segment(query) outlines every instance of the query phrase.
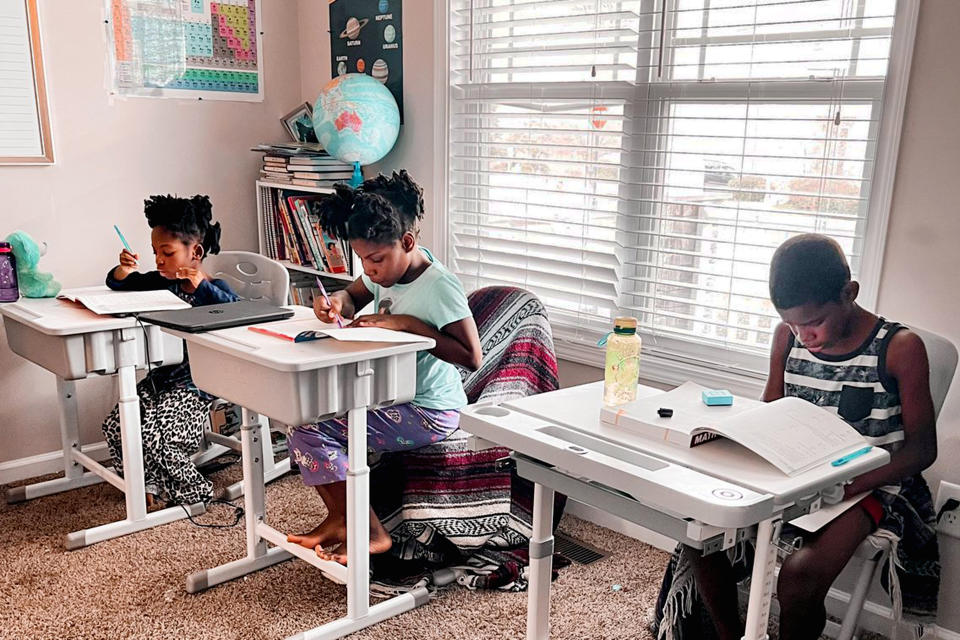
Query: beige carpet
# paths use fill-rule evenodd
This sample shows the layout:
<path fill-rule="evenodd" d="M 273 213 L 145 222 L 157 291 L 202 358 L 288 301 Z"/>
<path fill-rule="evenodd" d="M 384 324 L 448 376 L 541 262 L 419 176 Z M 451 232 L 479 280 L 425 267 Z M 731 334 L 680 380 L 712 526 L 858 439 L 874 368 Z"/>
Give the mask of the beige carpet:
<path fill-rule="evenodd" d="M 79 528 L 98 525 L 123 517 L 123 496 L 109 485 L 103 484 L 16 505 L 0 504 L 0 639 L 115 639 L 120 638 L 279 639 L 338 618 L 345 612 L 345 590 L 321 577 L 313 567 L 295 559 L 193 596 L 184 592 L 186 574 L 241 557 L 245 551 L 242 525 L 226 530 L 201 529 L 184 520 L 68 553 L 62 549 L 63 534 Z M 636 541 L 567 515 L 560 525 L 563 531 L 612 554 L 593 565 L 571 565 L 552 585 L 552 622 L 553 638 L 647 639 L 644 621 L 655 600 L 667 554 Z M 475 592 L 453 586 L 425 606 L 352 636 L 359 639 L 515 639 L 525 637 L 526 594 Z M 321 501 L 293 475 L 270 484 L 267 491 L 267 521 L 280 530 L 305 531 L 323 516 Z M 223 522 L 231 515 L 225 507 L 216 506 L 199 521 Z M 218 486 L 238 476 L 237 465 L 214 476 Z"/>

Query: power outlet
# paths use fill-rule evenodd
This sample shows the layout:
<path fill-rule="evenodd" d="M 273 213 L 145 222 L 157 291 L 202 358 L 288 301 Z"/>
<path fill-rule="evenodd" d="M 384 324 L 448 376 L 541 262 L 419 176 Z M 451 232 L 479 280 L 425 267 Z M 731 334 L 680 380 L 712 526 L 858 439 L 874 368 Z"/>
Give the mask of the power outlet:
<path fill-rule="evenodd" d="M 945 535 L 960 539 L 960 507 L 944 513 L 937 526 L 938 532 Z M 939 487 L 935 504 L 935 508 L 937 512 L 948 499 L 953 498 L 960 501 L 960 485 L 943 481 L 941 481 Z"/>

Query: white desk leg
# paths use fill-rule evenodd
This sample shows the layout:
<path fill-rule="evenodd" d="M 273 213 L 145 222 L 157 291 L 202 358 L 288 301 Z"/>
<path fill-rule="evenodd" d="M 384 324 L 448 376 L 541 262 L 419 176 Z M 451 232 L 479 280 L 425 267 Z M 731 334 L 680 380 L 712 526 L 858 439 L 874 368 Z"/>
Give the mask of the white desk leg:
<path fill-rule="evenodd" d="M 119 395 L 119 417 L 122 446 L 124 475 L 123 480 L 127 518 L 123 520 L 67 534 L 65 544 L 69 551 L 97 542 L 114 538 L 184 518 L 189 515 L 198 515 L 204 511 L 204 504 L 189 505 L 184 508 L 176 506 L 146 514 L 146 506 L 139 399 L 136 388 L 137 335 L 139 328 L 122 329 L 116 334 Z"/>
<path fill-rule="evenodd" d="M 370 470 L 367 463 L 367 408 L 372 401 L 371 383 L 373 370 L 367 361 L 358 362 L 353 394 L 355 407 L 348 412 L 348 467 L 346 484 L 347 504 L 347 537 L 348 543 L 347 580 L 347 618 L 356 619 L 367 615 L 369 608 L 369 537 L 370 533 L 369 514 L 369 490 Z"/>
<path fill-rule="evenodd" d="M 533 519 L 533 534 L 530 540 L 529 558 L 530 562 L 530 580 L 528 585 L 527 640 L 548 640 L 550 633 L 550 593 L 554 545 L 553 524 L 554 490 L 541 484 L 534 484 Z"/>
<path fill-rule="evenodd" d="M 64 468 L 64 477 L 10 489 L 7 494 L 7 502 L 11 504 L 98 483 L 104 481 L 97 475 L 90 472 L 85 473 L 83 467 L 74 458 L 73 453 L 80 450 L 78 413 L 75 382 L 65 380 L 57 375 L 57 385 L 59 416 Z"/>
<path fill-rule="evenodd" d="M 270 435 L 269 419 L 265 416 L 260 416 L 259 420 L 261 428 L 263 457 L 264 463 L 263 470 L 264 482 L 268 483 L 288 473 L 291 469 L 289 456 L 276 462 L 274 458 L 272 441 Z M 241 481 L 228 486 L 223 494 L 227 500 L 233 500 L 243 495 L 243 482 Z"/>
<path fill-rule="evenodd" d="M 247 556 L 241 559 L 209 569 L 196 572 L 187 576 L 186 587 L 188 593 L 196 593 L 211 587 L 273 565 L 290 558 L 291 554 L 278 546 L 267 550 L 266 542 L 257 531 L 257 525 L 263 521 L 265 516 L 264 449 L 261 444 L 263 437 L 259 415 L 243 407 L 242 412 L 241 441 L 242 451 L 243 485 Z"/>
<path fill-rule="evenodd" d="M 776 565 L 776 543 L 779 538 L 782 522 L 779 516 L 759 522 L 758 527 L 754 563 L 752 571 L 744 640 L 766 640 L 768 636 L 767 631 Z"/>

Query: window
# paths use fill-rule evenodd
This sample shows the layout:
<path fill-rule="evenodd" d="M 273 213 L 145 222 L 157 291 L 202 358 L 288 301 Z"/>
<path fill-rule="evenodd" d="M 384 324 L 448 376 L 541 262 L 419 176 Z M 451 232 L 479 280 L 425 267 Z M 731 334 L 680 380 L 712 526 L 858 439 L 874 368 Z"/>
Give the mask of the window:
<path fill-rule="evenodd" d="M 590 344 L 609 329 L 618 314 L 638 317 L 648 354 L 697 366 L 757 373 L 762 368 L 777 317 L 767 297 L 767 269 L 774 248 L 798 232 L 829 233 L 846 251 L 856 278 L 877 278 L 862 267 L 876 263 L 886 207 L 875 198 L 883 106 L 897 11 L 897 0 L 451 0 L 448 172 L 449 261 L 468 289 L 493 284 L 512 284 L 533 290 L 547 305 L 561 354 L 565 345 Z"/>

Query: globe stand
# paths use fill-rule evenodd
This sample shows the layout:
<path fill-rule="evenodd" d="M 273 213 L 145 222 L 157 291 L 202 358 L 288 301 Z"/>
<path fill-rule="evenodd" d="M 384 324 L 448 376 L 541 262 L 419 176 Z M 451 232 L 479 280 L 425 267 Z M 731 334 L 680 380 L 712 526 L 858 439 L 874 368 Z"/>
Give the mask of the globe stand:
<path fill-rule="evenodd" d="M 359 161 L 355 161 L 354 164 L 353 174 L 349 182 L 349 184 L 352 188 L 356 188 L 362 185 L 363 181 L 363 176 L 361 171 L 361 167 Z"/>

